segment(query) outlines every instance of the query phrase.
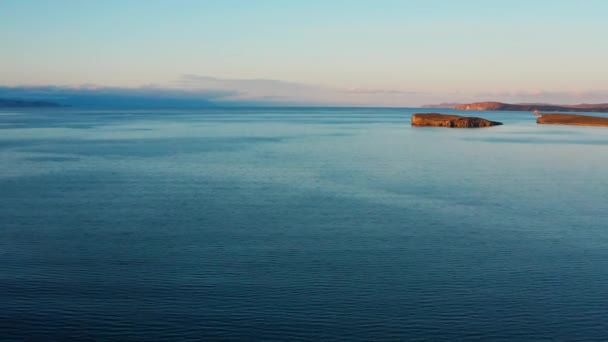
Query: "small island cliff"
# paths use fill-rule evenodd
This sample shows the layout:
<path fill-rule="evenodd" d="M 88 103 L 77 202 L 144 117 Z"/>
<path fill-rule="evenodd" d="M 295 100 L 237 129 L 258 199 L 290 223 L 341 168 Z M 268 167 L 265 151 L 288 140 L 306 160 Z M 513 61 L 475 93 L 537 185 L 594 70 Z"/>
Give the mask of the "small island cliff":
<path fill-rule="evenodd" d="M 412 126 L 450 127 L 453 128 L 475 128 L 502 125 L 502 123 L 488 120 L 476 117 L 465 117 L 456 115 L 452 115 L 436 113 L 417 113 L 412 115 L 411 121 Z"/>
<path fill-rule="evenodd" d="M 567 114 L 541 114 L 543 115 L 537 118 L 537 124 L 557 124 L 566 125 L 589 126 L 597 126 L 608 127 L 608 118 L 604 117 L 589 116 L 585 115 Z"/>

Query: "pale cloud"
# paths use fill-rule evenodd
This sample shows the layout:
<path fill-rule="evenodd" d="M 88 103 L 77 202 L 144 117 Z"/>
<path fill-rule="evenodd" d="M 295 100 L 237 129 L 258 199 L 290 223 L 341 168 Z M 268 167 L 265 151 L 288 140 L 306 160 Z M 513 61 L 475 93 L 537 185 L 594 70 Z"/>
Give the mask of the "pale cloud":
<path fill-rule="evenodd" d="M 135 88 L 110 87 L 88 84 L 75 86 L 58 86 L 54 85 L 44 86 L 0 86 L 0 98 L 10 99 L 37 100 L 53 101 L 63 105 L 80 106 L 121 107 L 193 107 L 208 106 L 224 99 L 238 95 L 237 91 L 216 89 L 204 90 L 188 90 L 162 87 L 153 85 L 149 85 Z"/>
<path fill-rule="evenodd" d="M 331 93 L 335 92 L 334 88 L 324 86 L 269 79 L 228 79 L 189 74 L 181 76 L 174 84 L 178 87 L 193 90 L 197 89 L 208 91 L 230 91 L 236 93 L 228 98 L 234 100 L 244 100 L 251 101 L 272 99 L 278 101 L 298 103 L 312 103 L 329 101 L 331 97 Z"/>
<path fill-rule="evenodd" d="M 208 91 L 224 91 L 234 93 L 223 99 L 235 101 L 253 101 L 307 105 L 378 106 L 390 106 L 403 107 L 445 102 L 460 103 L 487 101 L 497 101 L 511 103 L 545 103 L 562 104 L 595 103 L 608 102 L 608 90 L 582 91 L 551 91 L 539 89 L 485 92 L 466 92 L 459 90 L 454 90 L 443 92 L 431 92 L 413 89 L 383 88 L 353 87 L 345 88 L 269 79 L 229 79 L 189 74 L 181 77 L 175 84 L 186 89 L 196 89 Z"/>
<path fill-rule="evenodd" d="M 487 92 L 475 94 L 475 98 L 487 100 L 485 99 L 511 103 L 540 103 L 563 104 L 596 103 L 604 103 L 608 102 L 608 90 L 571 91 L 555 91 L 536 89 L 531 90 L 492 92 Z"/>
<path fill-rule="evenodd" d="M 397 89 L 382 89 L 358 87 L 345 88 L 323 85 L 318 85 L 269 79 L 229 79 L 189 74 L 181 76 L 175 83 L 176 86 L 188 89 L 197 89 L 233 91 L 237 94 L 228 98 L 232 100 L 249 101 L 270 101 L 292 104 L 360 106 L 411 106 L 418 102 L 424 103 L 423 99 L 432 96 L 427 92 Z"/>
<path fill-rule="evenodd" d="M 385 94 L 398 96 L 407 95 L 428 95 L 428 92 L 414 91 L 403 90 L 395 89 L 385 89 L 363 88 L 352 88 L 344 90 L 342 92 L 353 94 Z"/>
<path fill-rule="evenodd" d="M 539 89 L 469 93 L 459 90 L 440 92 L 430 92 L 408 89 L 355 87 L 345 88 L 269 79 L 230 79 L 199 75 L 187 74 L 180 77 L 169 85 L 150 84 L 132 88 L 120 87 L 110 87 L 92 84 L 85 84 L 74 86 L 0 86 L 0 98 L 55 101 L 64 104 L 78 106 L 94 106 L 191 107 L 217 105 L 309 106 L 347 106 L 412 107 L 428 104 L 447 103 L 462 103 L 486 101 L 496 101 L 510 103 L 546 103 L 559 104 L 604 103 L 608 102 L 608 90 L 578 91 L 551 91 Z"/>

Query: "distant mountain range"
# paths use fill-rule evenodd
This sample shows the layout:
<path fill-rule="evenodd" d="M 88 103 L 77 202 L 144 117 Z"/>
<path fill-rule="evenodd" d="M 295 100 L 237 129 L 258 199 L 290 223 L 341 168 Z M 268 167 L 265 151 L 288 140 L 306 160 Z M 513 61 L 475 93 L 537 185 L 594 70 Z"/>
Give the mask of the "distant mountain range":
<path fill-rule="evenodd" d="M 32 101 L 12 99 L 0 99 L 0 108 L 42 108 L 61 107 L 63 106 L 55 102 L 45 101 Z"/>
<path fill-rule="evenodd" d="M 603 112 L 608 113 L 608 103 L 596 104 L 559 105 L 555 105 L 542 103 L 526 103 L 512 104 L 497 102 L 475 102 L 477 103 L 461 104 L 444 103 L 439 105 L 426 105 L 421 108 L 453 108 L 459 110 L 475 110 L 498 111 L 531 111 L 560 112 Z"/>

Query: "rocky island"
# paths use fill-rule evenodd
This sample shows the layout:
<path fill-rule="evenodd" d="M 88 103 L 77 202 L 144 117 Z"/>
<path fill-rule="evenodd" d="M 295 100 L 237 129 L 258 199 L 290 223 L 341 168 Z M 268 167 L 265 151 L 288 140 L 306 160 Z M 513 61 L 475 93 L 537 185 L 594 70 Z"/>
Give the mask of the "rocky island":
<path fill-rule="evenodd" d="M 542 124 L 556 124 L 567 125 L 590 126 L 601 126 L 608 127 L 608 118 L 604 117 L 589 116 L 585 115 L 567 114 L 544 114 L 537 119 L 537 123 Z"/>
<path fill-rule="evenodd" d="M 601 104 L 589 104 L 567 105 L 536 104 L 512 104 L 497 102 L 475 102 L 477 103 L 463 104 L 455 106 L 454 109 L 461 110 L 475 110 L 498 111 L 532 111 L 539 110 L 537 111 L 562 112 L 608 112 L 608 104 L 605 103 Z"/>
<path fill-rule="evenodd" d="M 464 128 L 468 128 L 487 127 L 491 126 L 502 125 L 502 123 L 488 120 L 476 117 L 465 117 L 456 115 L 452 115 L 436 113 L 417 113 L 412 115 L 411 120 L 412 126 L 426 126 L 441 127 Z"/>

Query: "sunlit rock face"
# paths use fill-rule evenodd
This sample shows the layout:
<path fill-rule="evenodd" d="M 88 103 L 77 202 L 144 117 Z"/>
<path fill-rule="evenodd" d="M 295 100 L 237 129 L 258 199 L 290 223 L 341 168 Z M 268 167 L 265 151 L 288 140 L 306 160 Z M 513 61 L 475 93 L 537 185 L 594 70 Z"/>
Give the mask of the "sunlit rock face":
<path fill-rule="evenodd" d="M 412 126 L 428 126 L 441 127 L 464 128 L 473 128 L 494 126 L 498 125 L 502 125 L 502 123 L 488 120 L 476 117 L 464 117 L 456 115 L 451 115 L 435 113 L 417 113 L 412 115 L 411 120 Z"/>
<path fill-rule="evenodd" d="M 608 118 L 583 115 L 567 114 L 541 114 L 543 115 L 537 118 L 537 123 L 542 124 L 557 124 L 568 125 L 591 126 L 601 126 L 608 127 Z"/>

